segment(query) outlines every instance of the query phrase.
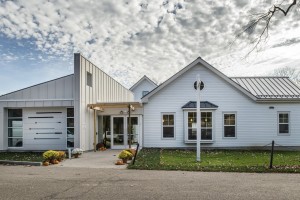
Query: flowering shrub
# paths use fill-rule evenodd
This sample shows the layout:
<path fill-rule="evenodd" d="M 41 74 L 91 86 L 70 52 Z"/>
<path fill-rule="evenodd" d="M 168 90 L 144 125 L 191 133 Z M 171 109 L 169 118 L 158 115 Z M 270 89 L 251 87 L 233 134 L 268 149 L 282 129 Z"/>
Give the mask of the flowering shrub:
<path fill-rule="evenodd" d="M 59 156 L 58 154 L 58 160 L 60 161 L 65 159 L 66 157 L 66 153 L 63 151 L 58 151 Z"/>
<path fill-rule="evenodd" d="M 133 157 L 132 153 L 126 150 L 123 150 L 118 156 L 119 159 L 128 159 Z"/>
<path fill-rule="evenodd" d="M 72 154 L 75 155 L 75 154 L 80 155 L 83 153 L 83 150 L 79 148 L 76 148 L 72 150 Z"/>
<path fill-rule="evenodd" d="M 43 157 L 44 159 L 49 161 L 50 160 L 58 159 L 59 155 L 59 153 L 57 151 L 49 150 L 43 153 Z"/>

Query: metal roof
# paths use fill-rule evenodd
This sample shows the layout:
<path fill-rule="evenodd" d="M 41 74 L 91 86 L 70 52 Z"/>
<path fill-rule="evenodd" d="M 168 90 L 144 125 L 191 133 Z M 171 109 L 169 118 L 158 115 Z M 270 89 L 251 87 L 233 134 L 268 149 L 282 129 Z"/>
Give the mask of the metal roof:
<path fill-rule="evenodd" d="M 214 104 L 207 101 L 201 101 L 200 104 L 200 108 L 218 108 L 218 106 Z M 181 107 L 184 108 L 196 108 L 197 104 L 197 102 L 195 101 L 190 101 L 183 106 Z"/>
<path fill-rule="evenodd" d="M 259 99 L 300 99 L 300 88 L 287 77 L 231 77 L 232 80 L 248 91 Z"/>

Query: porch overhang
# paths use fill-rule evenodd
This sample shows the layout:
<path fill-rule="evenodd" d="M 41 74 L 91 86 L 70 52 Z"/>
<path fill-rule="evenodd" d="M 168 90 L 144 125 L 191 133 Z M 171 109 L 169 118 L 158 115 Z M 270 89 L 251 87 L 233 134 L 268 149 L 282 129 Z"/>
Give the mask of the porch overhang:
<path fill-rule="evenodd" d="M 101 111 L 104 111 L 105 108 L 128 108 L 130 106 L 132 111 L 133 110 L 136 108 L 142 108 L 142 103 L 138 102 L 100 102 L 102 103 L 88 104 L 88 108 Z"/>

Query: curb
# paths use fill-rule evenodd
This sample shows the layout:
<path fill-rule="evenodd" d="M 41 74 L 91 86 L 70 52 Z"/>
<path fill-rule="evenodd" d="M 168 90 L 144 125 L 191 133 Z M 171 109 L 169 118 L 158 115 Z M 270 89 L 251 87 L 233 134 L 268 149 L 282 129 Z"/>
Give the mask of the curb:
<path fill-rule="evenodd" d="M 4 164 L 19 165 L 24 165 L 37 166 L 41 166 L 42 164 L 41 162 L 37 162 L 23 161 L 16 161 L 4 160 L 0 160 L 0 164 Z"/>

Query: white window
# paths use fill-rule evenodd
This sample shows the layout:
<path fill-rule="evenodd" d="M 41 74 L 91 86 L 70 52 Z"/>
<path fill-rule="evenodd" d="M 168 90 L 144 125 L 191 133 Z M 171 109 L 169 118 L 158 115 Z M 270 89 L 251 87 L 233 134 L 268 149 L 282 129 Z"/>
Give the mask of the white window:
<path fill-rule="evenodd" d="M 87 71 L 86 81 L 87 85 L 91 87 L 92 87 L 92 74 L 88 72 Z"/>
<path fill-rule="evenodd" d="M 236 138 L 236 113 L 224 113 L 223 116 L 223 129 L 224 137 L 227 138 Z"/>
<path fill-rule="evenodd" d="M 23 147 L 23 126 L 22 113 L 22 109 L 8 109 L 8 147 Z"/>
<path fill-rule="evenodd" d="M 278 115 L 278 134 L 282 135 L 286 135 L 290 134 L 289 127 L 289 112 L 279 112 Z"/>
<path fill-rule="evenodd" d="M 162 138 L 167 139 L 171 138 L 175 138 L 175 125 L 174 120 L 175 122 L 175 118 L 174 114 L 167 113 L 163 113 L 162 116 Z"/>
<path fill-rule="evenodd" d="M 67 108 L 67 148 L 75 147 L 74 146 L 74 108 Z"/>
<path fill-rule="evenodd" d="M 212 139 L 212 112 L 201 112 L 201 140 L 207 141 L 211 141 Z M 188 112 L 188 123 L 187 128 L 188 126 L 187 140 L 190 141 L 196 141 L 197 139 L 197 113 L 195 112 Z"/>
<path fill-rule="evenodd" d="M 142 97 L 143 97 L 149 93 L 149 91 L 142 91 Z"/>

